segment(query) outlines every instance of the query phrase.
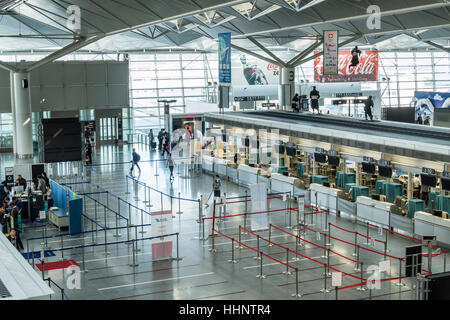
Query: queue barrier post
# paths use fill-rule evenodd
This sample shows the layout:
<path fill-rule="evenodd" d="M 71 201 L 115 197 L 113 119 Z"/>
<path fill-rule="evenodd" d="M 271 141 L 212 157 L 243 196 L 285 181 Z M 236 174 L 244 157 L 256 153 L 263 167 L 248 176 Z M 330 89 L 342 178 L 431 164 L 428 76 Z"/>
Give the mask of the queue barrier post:
<path fill-rule="evenodd" d="M 326 259 L 327 257 L 327 250 L 326 246 L 327 238 L 325 234 L 324 233 L 323 240 L 323 255 L 320 257 Z M 320 233 L 319 230 L 318 232 Z"/>
<path fill-rule="evenodd" d="M 248 192 L 249 191 L 245 190 L 245 212 L 249 211 L 248 210 L 248 200 L 247 202 L 248 196 Z"/>
<path fill-rule="evenodd" d="M 155 174 L 154 176 L 159 176 L 158 171 L 158 161 L 155 161 L 156 165 Z"/>
<path fill-rule="evenodd" d="M 181 210 L 181 201 L 180 192 L 178 192 L 178 210 L 177 214 L 182 214 L 183 212 Z"/>
<path fill-rule="evenodd" d="M 85 257 L 84 242 L 83 240 L 83 245 L 81 246 L 82 252 L 82 260 L 83 270 L 86 274 L 88 271 L 86 268 L 85 261 Z"/>
<path fill-rule="evenodd" d="M 259 279 L 261 279 L 261 280 L 266 278 L 266 275 L 263 275 L 263 256 L 262 252 L 259 252 L 260 267 L 259 269 L 260 271 L 259 275 L 255 276 Z"/>
<path fill-rule="evenodd" d="M 296 241 L 296 245 L 295 252 L 298 252 L 299 241 L 299 237 L 297 236 L 295 237 Z M 297 254 L 296 254 L 293 259 L 293 261 L 299 261 L 300 259 Z"/>
<path fill-rule="evenodd" d="M 135 239 L 133 241 L 132 254 L 133 260 L 132 264 L 128 265 L 131 267 L 137 267 L 138 265 L 136 261 L 136 257 L 135 242 L 137 248 L 137 226 L 135 226 Z"/>
<path fill-rule="evenodd" d="M 363 276 L 363 269 L 364 269 L 363 267 L 364 263 L 362 262 L 360 262 L 360 278 L 363 279 L 364 279 Z M 361 285 L 356 288 L 356 290 L 361 291 L 365 291 L 368 289 L 363 286 L 365 285 Z"/>
<path fill-rule="evenodd" d="M 291 275 L 291 272 L 289 270 L 289 250 L 290 249 L 286 248 L 286 270 L 282 273 L 286 275 Z"/>
<path fill-rule="evenodd" d="M 228 260 L 228 262 L 232 264 L 236 264 L 237 262 L 237 260 L 235 260 L 234 249 L 235 245 L 234 247 L 234 241 L 235 241 L 233 237 L 232 240 L 232 244 L 231 242 L 232 251 L 232 255 L 231 260 Z"/>
<path fill-rule="evenodd" d="M 366 245 L 370 245 L 370 226 L 369 222 L 366 222 L 366 234 L 367 240 Z"/>
<path fill-rule="evenodd" d="M 399 261 L 399 273 L 398 278 L 399 276 L 399 282 L 396 283 L 397 286 L 402 287 L 406 285 L 403 283 L 402 282 L 402 259 L 398 259 Z"/>
<path fill-rule="evenodd" d="M 27 248 L 26 246 L 28 254 L 27 255 L 27 260 L 30 265 L 30 250 L 29 241 L 27 238 Z M 31 254 L 34 255 L 33 251 Z"/>
<path fill-rule="evenodd" d="M 239 226 L 239 232 L 238 234 L 239 238 L 239 242 L 237 246 L 235 247 L 238 248 L 239 250 L 243 248 L 242 243 L 242 229 L 240 224 Z"/>
<path fill-rule="evenodd" d="M 299 289 L 298 272 L 298 268 L 295 268 L 296 282 L 296 291 L 292 296 L 296 298 L 300 298 L 303 296 L 299 293 Z"/>
<path fill-rule="evenodd" d="M 269 224 L 269 247 L 272 247 L 273 245 L 271 241 L 272 228 L 272 224 Z"/>
<path fill-rule="evenodd" d="M 128 208 L 129 224 L 132 225 L 134 224 L 132 224 L 131 211 L 131 203 L 128 202 Z"/>
<path fill-rule="evenodd" d="M 144 230 L 143 215 L 143 209 L 141 209 L 141 231 L 139 233 L 143 234 L 147 232 Z"/>
<path fill-rule="evenodd" d="M 328 234 L 327 241 L 325 245 L 327 247 L 331 247 L 331 224 L 332 223 L 328 222 L 328 231 L 327 229 Z"/>
<path fill-rule="evenodd" d="M 258 255 L 258 252 L 260 252 L 260 237 L 261 236 L 257 235 L 257 252 L 256 256 L 253 257 L 253 259 L 258 260 L 260 259 L 260 255 Z"/>
<path fill-rule="evenodd" d="M 358 271 L 356 272 L 360 271 L 359 265 L 360 259 L 360 249 L 359 245 L 356 246 L 357 254 L 357 258 L 355 264 L 354 271 Z"/>
<path fill-rule="evenodd" d="M 142 250 L 138 248 L 138 235 L 137 228 L 138 230 L 137 226 L 138 227 L 137 225 L 133 226 L 135 227 L 135 250 L 136 252 L 140 252 Z"/>
<path fill-rule="evenodd" d="M 94 235 L 94 221 L 91 219 L 90 218 L 91 222 L 91 243 L 89 244 L 93 245 L 95 244 Z M 96 230 L 98 230 L 97 228 L 97 224 L 95 224 L 95 233 L 99 232 Z"/>
<path fill-rule="evenodd" d="M 354 253 L 351 255 L 355 257 L 357 256 L 357 240 L 358 232 L 355 232 L 354 235 L 355 235 L 354 238 L 354 248 L 355 246 Z"/>
<path fill-rule="evenodd" d="M 330 291 L 327 287 L 327 275 L 326 277 L 327 272 L 327 268 L 328 268 L 327 264 L 324 264 L 324 275 L 325 273 L 324 280 L 324 288 L 320 290 L 320 292 L 325 293 L 329 293 Z"/>

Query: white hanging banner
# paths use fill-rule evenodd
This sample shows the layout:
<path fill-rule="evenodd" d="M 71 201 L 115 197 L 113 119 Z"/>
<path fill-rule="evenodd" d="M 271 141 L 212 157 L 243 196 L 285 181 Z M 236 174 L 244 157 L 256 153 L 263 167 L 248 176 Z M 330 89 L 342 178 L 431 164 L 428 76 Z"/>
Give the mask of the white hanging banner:
<path fill-rule="evenodd" d="M 324 39 L 323 44 L 323 75 L 337 75 L 338 73 L 339 56 L 339 52 L 338 40 L 339 36 L 338 31 L 324 31 L 323 38 Z"/>
<path fill-rule="evenodd" d="M 152 260 L 158 259 L 158 260 L 172 257 L 173 243 L 172 236 L 168 237 L 164 237 L 164 235 L 172 234 L 172 213 L 171 209 L 166 211 L 156 211 L 151 213 L 151 231 L 152 237 L 158 237 L 153 239 L 152 240 Z"/>
<path fill-rule="evenodd" d="M 261 183 L 259 184 L 254 184 L 250 186 L 251 202 L 251 212 L 263 212 L 268 210 L 267 191 L 267 183 Z M 251 214 L 251 225 L 252 231 L 264 230 L 268 229 L 268 217 L 267 213 L 261 213 L 257 214 Z"/>

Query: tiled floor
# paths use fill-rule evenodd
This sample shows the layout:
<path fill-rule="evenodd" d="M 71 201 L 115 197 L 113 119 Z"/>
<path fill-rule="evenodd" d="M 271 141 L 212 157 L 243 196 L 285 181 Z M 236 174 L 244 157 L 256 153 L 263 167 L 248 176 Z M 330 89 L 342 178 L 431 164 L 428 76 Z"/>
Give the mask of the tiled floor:
<path fill-rule="evenodd" d="M 299 299 L 336 300 L 336 292 L 324 293 L 319 291 L 325 287 L 323 263 L 328 261 L 322 257 L 324 251 L 312 244 L 323 245 L 323 237 L 318 241 L 316 234 L 310 231 L 306 232 L 306 240 L 312 243 L 298 248 L 300 260 L 296 261 L 291 251 L 286 258 L 286 248 L 296 251 L 295 237 L 272 228 L 271 240 L 278 245 L 269 246 L 261 237 L 260 244 L 261 251 L 276 260 L 263 256 L 262 271 L 266 278 L 261 280 L 256 277 L 260 272 L 260 261 L 254 259 L 255 252 L 248 248 L 234 249 L 236 264 L 228 263 L 232 255 L 232 241 L 221 235 L 214 238 L 216 253 L 211 252 L 212 240 L 202 241 L 202 228 L 198 222 L 199 206 L 197 200 L 201 195 L 208 196 L 211 191 L 213 177 L 208 174 L 196 175 L 186 178 L 182 167 L 175 169 L 175 178 L 172 185 L 168 180 L 168 171 L 164 163 L 148 162 L 144 161 L 158 159 L 159 155 L 143 146 L 137 148 L 142 157 L 140 182 L 163 193 L 195 201 L 180 201 L 182 214 L 178 214 L 178 199 L 172 200 L 173 222 L 173 232 L 179 232 L 179 254 L 182 260 L 152 261 L 151 240 L 137 241 L 139 250 L 136 254 L 137 267 L 128 266 L 133 262 L 132 246 L 125 243 L 127 239 L 127 229 L 122 229 L 118 238 L 114 229 L 106 232 L 106 243 L 121 242 L 104 246 L 105 232 L 101 230 L 76 237 L 63 237 L 63 247 L 98 244 L 84 249 L 64 249 L 64 259 L 74 259 L 81 267 L 81 289 L 67 289 L 68 276 L 62 269 L 45 272 L 45 278 L 49 277 L 61 286 L 66 288 L 65 292 L 70 299 L 216 299 L 220 300 L 297 299 L 291 296 L 296 290 L 295 270 L 291 275 L 283 274 L 287 257 L 289 266 L 298 269 L 299 292 L 304 296 Z M 92 184 L 72 184 L 74 190 L 79 193 L 102 191 L 95 184 L 110 192 L 90 196 L 126 218 L 131 217 L 131 224 L 150 224 L 150 217 L 144 211 L 166 210 L 172 208 L 168 196 L 161 197 L 155 190 L 150 192 L 150 207 L 144 202 L 148 196 L 148 189 L 126 178 L 131 165 L 122 163 L 130 159 L 130 147 L 103 146 L 95 151 L 93 170 L 87 172 L 86 177 Z M 396 286 L 398 280 L 381 282 L 381 288 L 370 291 L 359 291 L 353 288 L 338 291 L 338 299 L 414 299 L 413 282 L 406 278 L 404 287 Z M 217 226 L 222 233 L 234 239 L 239 238 L 239 225 L 244 225 L 244 216 L 220 220 Z M 330 254 L 330 266 L 354 276 L 359 276 L 361 272 L 353 270 L 356 264 L 335 254 Z M 415 243 L 409 240 L 389 235 L 388 247 L 392 256 L 404 257 L 404 247 Z M 96 219 L 94 201 L 85 199 L 86 216 L 97 221 L 100 226 L 105 226 L 105 209 L 98 203 Z M 289 232 L 296 232 L 289 228 L 289 211 L 282 211 L 269 214 L 269 223 Z M 362 234 L 366 234 L 366 228 L 347 218 L 330 215 L 329 221 L 348 230 L 356 230 Z M 383 260 L 383 256 L 366 250 L 360 250 L 360 257 L 365 269 L 370 265 L 376 265 Z M 346 257 L 354 259 L 352 245 L 332 240 L 332 250 Z M 244 195 L 245 189 L 222 179 L 222 190 L 229 197 Z M 109 228 L 126 226 L 125 220 L 106 209 L 106 224 Z M 151 237 L 151 226 L 128 229 L 132 240 Z M 62 260 L 60 236 L 48 240 L 48 245 L 57 255 L 47 261 Z M 354 235 L 334 227 L 331 232 L 331 236 L 354 243 Z M 399 273 L 399 262 L 392 258 L 390 273 L 383 273 L 381 278 L 396 278 Z M 234 203 L 227 206 L 227 214 L 245 213 L 245 203 Z M 43 227 L 27 229 L 23 235 L 24 240 L 43 235 Z M 243 244 L 257 249 L 256 235 L 246 234 L 241 236 Z M 317 214 L 312 229 L 321 231 L 325 223 L 325 214 Z M 433 259 L 433 271 L 438 272 L 443 270 L 443 255 Z M 68 183 L 81 182 L 80 177 L 55 177 L 56 181 Z M 285 208 L 286 204 L 282 199 L 273 199 L 271 209 Z M 360 283 L 358 279 L 345 275 L 343 279 L 343 286 Z M 31 240 L 28 245 L 35 250 L 40 250 L 42 240 Z M 84 230 L 95 230 L 95 225 L 91 220 L 84 219 Z M 375 247 L 362 246 L 382 253 L 384 244 L 376 243 Z M 47 235 L 60 234 L 55 227 L 47 227 Z M 384 241 L 385 236 L 371 230 L 371 236 Z M 268 239 L 268 231 L 257 232 L 262 237 Z M 296 222 L 296 213 L 292 210 L 291 223 Z M 176 255 L 176 240 L 174 236 L 174 258 Z M 331 287 L 331 279 L 327 278 L 327 288 Z M 60 299 L 59 291 L 51 299 Z M 137 207 L 133 208 L 115 195 Z M 209 229 L 208 221 L 204 230 L 207 234 Z M 4 158 L 2 164 L 7 166 L 8 160 Z M 358 244 L 366 241 L 361 236 Z M 367 278 L 370 274 L 364 273 L 362 277 Z M 302 256 L 317 260 L 312 261 Z"/>

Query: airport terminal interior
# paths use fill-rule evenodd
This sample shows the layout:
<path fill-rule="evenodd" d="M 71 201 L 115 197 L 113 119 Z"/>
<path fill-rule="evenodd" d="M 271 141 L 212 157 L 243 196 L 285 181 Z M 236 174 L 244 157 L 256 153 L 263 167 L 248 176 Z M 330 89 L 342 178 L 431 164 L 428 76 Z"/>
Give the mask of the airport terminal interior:
<path fill-rule="evenodd" d="M 0 240 L 0 300 L 238 300 L 247 301 L 282 300 L 297 301 L 320 300 L 450 300 L 450 292 L 450 148 L 450 3 L 444 0 L 0 0 Z"/>

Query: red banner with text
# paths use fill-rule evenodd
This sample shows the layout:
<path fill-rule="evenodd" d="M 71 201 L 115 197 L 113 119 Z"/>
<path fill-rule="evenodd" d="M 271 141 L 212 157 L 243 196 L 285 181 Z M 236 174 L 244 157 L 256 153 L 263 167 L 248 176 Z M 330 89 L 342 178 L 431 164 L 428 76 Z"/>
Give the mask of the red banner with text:
<path fill-rule="evenodd" d="M 352 67 L 351 64 L 352 56 L 350 51 L 340 51 L 339 54 L 338 75 L 323 75 L 323 55 L 314 59 L 314 73 L 315 81 L 320 83 L 339 82 L 353 82 L 374 81 L 378 81 L 378 51 L 362 51 L 360 58 L 360 62 L 356 67 Z M 314 54 L 320 53 L 318 50 Z"/>

